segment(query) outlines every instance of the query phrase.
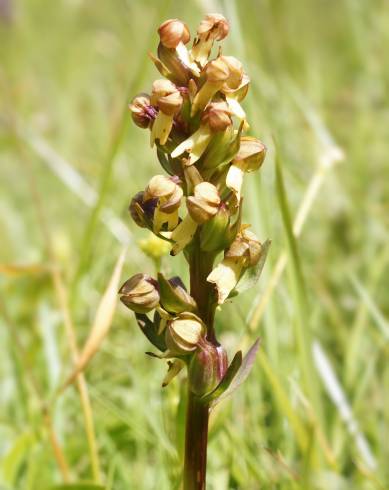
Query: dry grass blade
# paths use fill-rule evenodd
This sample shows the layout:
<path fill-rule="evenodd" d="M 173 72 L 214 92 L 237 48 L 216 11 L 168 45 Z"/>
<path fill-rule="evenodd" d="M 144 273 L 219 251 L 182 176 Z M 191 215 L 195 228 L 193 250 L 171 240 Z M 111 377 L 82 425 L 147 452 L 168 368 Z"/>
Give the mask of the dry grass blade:
<path fill-rule="evenodd" d="M 117 302 L 117 292 L 125 257 L 125 250 L 123 250 L 120 255 L 117 261 L 113 272 L 107 287 L 97 309 L 93 325 L 91 331 L 79 356 L 73 371 L 62 387 L 61 392 L 74 382 L 78 374 L 83 371 L 100 347 L 111 326 Z"/>

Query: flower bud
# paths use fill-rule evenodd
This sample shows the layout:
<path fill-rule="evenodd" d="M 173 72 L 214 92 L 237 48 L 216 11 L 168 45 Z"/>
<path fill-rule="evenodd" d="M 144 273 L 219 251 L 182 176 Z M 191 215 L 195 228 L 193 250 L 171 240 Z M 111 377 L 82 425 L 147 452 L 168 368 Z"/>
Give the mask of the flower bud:
<path fill-rule="evenodd" d="M 201 319 L 192 313 L 186 312 L 180 314 L 174 319 L 168 322 L 165 332 L 165 336 L 166 344 L 170 352 L 174 355 L 185 355 L 191 353 L 196 349 L 201 338 L 204 337 L 205 331 L 205 327 Z"/>
<path fill-rule="evenodd" d="M 219 383 L 225 374 L 227 367 L 227 355 L 225 351 L 221 346 L 217 347 L 207 341 L 202 341 L 190 361 L 188 373 L 188 381 L 190 390 L 197 396 L 202 396 L 212 391 Z"/>
<path fill-rule="evenodd" d="M 171 248 L 171 244 L 165 240 L 160 238 L 149 231 L 149 236 L 139 241 L 139 246 L 143 253 L 158 263 L 162 257 L 166 255 L 170 252 Z"/>
<path fill-rule="evenodd" d="M 142 128 L 148 128 L 157 115 L 155 108 L 151 105 L 150 98 L 147 94 L 142 93 L 135 97 L 132 101 L 129 107 L 131 114 L 133 120 L 136 125 Z"/>
<path fill-rule="evenodd" d="M 174 84 L 168 80 L 162 79 L 154 81 L 150 100 L 153 106 L 157 106 L 159 110 L 158 114 L 153 124 L 150 139 L 152 147 L 155 140 L 159 140 L 160 145 L 164 145 L 166 143 L 173 125 L 173 118 L 180 110 L 183 103 L 183 99 L 180 93 Z"/>
<path fill-rule="evenodd" d="M 215 186 L 208 182 L 203 182 L 195 186 L 194 191 L 194 196 L 187 197 L 187 205 L 188 211 L 194 221 L 195 221 L 199 224 L 202 224 L 211 219 L 218 211 L 221 200 L 218 192 Z"/>
<path fill-rule="evenodd" d="M 160 303 L 165 310 L 171 313 L 181 313 L 185 311 L 191 312 L 196 310 L 197 306 L 195 300 L 190 296 L 180 278 L 178 277 L 174 277 L 168 280 L 160 273 L 158 275 L 158 280 L 160 292 Z"/>
<path fill-rule="evenodd" d="M 222 202 L 215 216 L 202 225 L 200 233 L 200 245 L 202 250 L 208 252 L 214 252 L 223 250 L 227 246 L 228 240 L 228 229 L 230 221 L 230 215 L 228 209 Z"/>
<path fill-rule="evenodd" d="M 151 277 L 146 274 L 139 273 L 132 277 L 123 284 L 119 291 L 121 301 L 130 309 L 137 313 L 145 313 L 149 312 L 158 306 L 160 298 L 158 288 L 158 283 Z"/>
<path fill-rule="evenodd" d="M 231 112 L 228 107 L 224 101 L 222 102 L 213 102 L 208 105 L 202 115 L 201 122 L 203 123 L 207 123 L 212 131 L 215 132 L 225 131 L 228 127 L 232 125 Z"/>
<path fill-rule="evenodd" d="M 161 24 L 158 30 L 159 35 L 161 43 L 166 47 L 172 49 L 176 48 L 181 41 L 184 45 L 188 43 L 190 39 L 190 33 L 187 25 L 183 22 L 178 19 L 169 19 Z"/>
<path fill-rule="evenodd" d="M 220 90 L 227 81 L 230 75 L 229 65 L 220 57 L 210 62 L 209 62 L 205 68 L 205 72 L 206 80 L 194 98 L 191 111 L 192 118 L 198 111 L 203 110 L 218 90 Z"/>
<path fill-rule="evenodd" d="M 211 38 L 217 41 L 223 40 L 227 36 L 229 32 L 229 24 L 223 15 L 215 13 L 206 14 L 205 18 L 201 21 L 199 26 L 197 30 L 199 37 Z"/>

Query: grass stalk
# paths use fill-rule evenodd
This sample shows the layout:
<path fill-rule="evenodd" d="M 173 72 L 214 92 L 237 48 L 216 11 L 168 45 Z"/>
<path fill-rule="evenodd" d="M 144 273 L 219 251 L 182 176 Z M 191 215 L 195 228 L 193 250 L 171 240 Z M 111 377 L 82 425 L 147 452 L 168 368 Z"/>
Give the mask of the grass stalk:
<path fill-rule="evenodd" d="M 33 174 L 27 163 L 27 173 L 31 190 L 39 221 L 44 238 L 47 252 L 51 266 L 50 272 L 54 289 L 60 310 L 62 314 L 67 339 L 73 363 L 76 364 L 79 354 L 74 324 L 71 317 L 66 289 L 63 281 L 62 276 L 52 245 L 51 235 L 41 203 Z M 91 406 L 87 385 L 83 373 L 79 373 L 76 381 L 82 409 L 87 439 L 92 470 L 93 478 L 96 483 L 101 483 L 102 479 L 97 445 L 94 427 L 93 412 Z"/>

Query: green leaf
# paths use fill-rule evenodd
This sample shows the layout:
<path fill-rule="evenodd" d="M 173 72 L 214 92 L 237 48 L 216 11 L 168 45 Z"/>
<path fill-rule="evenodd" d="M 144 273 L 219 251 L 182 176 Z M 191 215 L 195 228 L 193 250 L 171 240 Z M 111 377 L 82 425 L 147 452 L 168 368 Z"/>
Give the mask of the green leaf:
<path fill-rule="evenodd" d="M 1 473 L 4 481 L 13 487 L 16 483 L 18 473 L 21 467 L 26 460 L 28 451 L 35 442 L 35 436 L 30 432 L 24 432 L 18 437 L 3 458 L 0 468 L 1 468 Z"/>
<path fill-rule="evenodd" d="M 213 391 L 207 394 L 202 396 L 201 399 L 204 403 L 208 403 L 218 398 L 228 389 L 232 382 L 236 374 L 240 368 L 242 363 L 242 352 L 238 351 L 235 355 L 224 376 L 220 382 Z"/>
<path fill-rule="evenodd" d="M 212 404 L 214 406 L 221 401 L 226 398 L 232 395 L 232 394 L 247 378 L 251 370 L 254 363 L 256 354 L 258 350 L 260 342 L 259 337 L 254 343 L 247 353 L 243 359 L 239 368 L 232 378 L 226 389 L 221 393 L 219 397 L 214 400 Z"/>
<path fill-rule="evenodd" d="M 167 280 L 162 273 L 158 273 L 158 281 L 160 289 L 161 304 L 166 311 L 174 313 L 180 313 L 187 311 L 192 312 L 197 310 L 197 305 L 194 299 L 187 293 L 184 285 L 178 277 Z"/>
<path fill-rule="evenodd" d="M 277 196 L 287 240 L 288 252 L 290 259 L 290 275 L 296 313 L 294 325 L 301 366 L 301 371 L 308 397 L 319 420 L 323 420 L 323 413 L 315 368 L 312 355 L 312 334 L 309 322 L 309 305 L 307 297 L 307 290 L 303 274 L 299 251 L 298 243 L 294 234 L 290 210 L 285 187 L 281 159 L 277 151 L 276 160 L 276 186 Z"/>
<path fill-rule="evenodd" d="M 157 325 L 149 319 L 146 314 L 135 313 L 135 314 L 138 325 L 143 333 L 150 342 L 162 352 L 166 351 L 166 346 L 164 338 L 164 335 L 159 335 Z"/>
<path fill-rule="evenodd" d="M 245 274 L 243 276 L 238 283 L 235 289 L 236 293 L 241 293 L 254 286 L 258 281 L 261 275 L 268 253 L 271 242 L 270 240 L 266 240 L 263 244 L 263 252 L 259 261 L 257 265 L 246 270 Z"/>

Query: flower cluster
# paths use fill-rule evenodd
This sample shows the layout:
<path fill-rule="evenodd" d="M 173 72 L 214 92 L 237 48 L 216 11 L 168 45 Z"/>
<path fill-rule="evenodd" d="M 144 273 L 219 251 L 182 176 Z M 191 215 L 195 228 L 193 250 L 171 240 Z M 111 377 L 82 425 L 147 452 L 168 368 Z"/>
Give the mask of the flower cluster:
<path fill-rule="evenodd" d="M 263 255 L 263 246 L 254 234 L 241 222 L 242 210 L 241 192 L 244 175 L 260 168 L 264 160 L 266 149 L 263 143 L 254 137 L 242 135 L 249 127 L 241 103 L 248 91 L 250 81 L 240 61 L 232 56 L 224 55 L 220 46 L 216 50 L 214 45 L 229 34 L 229 24 L 221 14 L 207 14 L 200 24 L 190 50 L 190 33 L 187 25 L 178 19 L 167 20 L 158 29 L 160 40 L 156 56 L 149 55 L 162 77 L 153 83 L 150 94 L 142 93 L 134 98 L 129 106 L 134 124 L 150 131 L 150 145 L 155 147 L 160 164 L 168 175 L 155 175 L 143 190 L 135 195 L 130 204 L 130 214 L 138 225 L 149 229 L 156 235 L 171 243 L 171 256 L 183 251 L 189 262 L 193 247 L 215 259 L 221 252 L 224 256 L 205 278 L 214 295 L 215 308 L 233 294 L 237 285 L 247 270 L 256 266 Z M 138 322 L 152 343 L 163 352 L 163 357 L 175 358 L 168 375 L 169 381 L 190 358 L 191 367 L 202 362 L 218 344 L 210 341 L 204 315 L 179 278 L 166 279 L 161 273 L 156 280 L 144 274 L 137 274 L 123 285 L 120 292 L 122 302 L 137 314 Z M 204 377 L 205 381 L 196 380 L 194 391 L 203 392 L 212 388 L 225 371 L 226 356 L 218 350 L 219 373 Z M 193 379 L 201 377 L 201 370 L 193 368 Z M 146 314 L 154 310 L 155 314 L 152 323 Z"/>

